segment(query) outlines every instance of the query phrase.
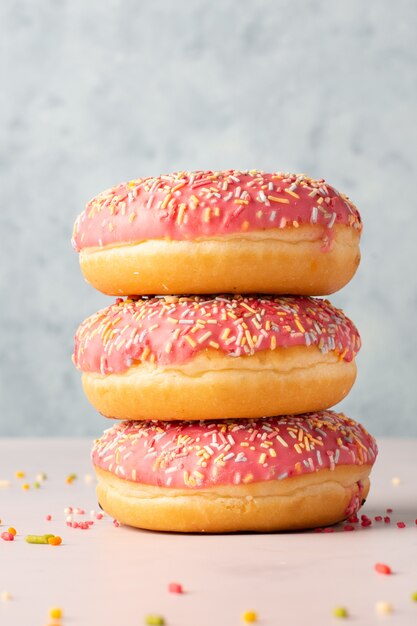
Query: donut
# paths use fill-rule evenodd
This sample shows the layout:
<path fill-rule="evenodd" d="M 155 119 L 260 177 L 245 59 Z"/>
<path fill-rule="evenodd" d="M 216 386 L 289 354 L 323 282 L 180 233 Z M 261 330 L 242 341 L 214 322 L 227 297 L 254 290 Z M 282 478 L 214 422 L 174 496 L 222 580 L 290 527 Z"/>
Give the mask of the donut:
<path fill-rule="evenodd" d="M 326 295 L 343 287 L 354 275 L 360 260 L 359 243 L 362 226 L 359 213 L 351 201 L 324 181 L 297 174 L 230 170 L 217 172 L 207 171 L 185 172 L 139 179 L 117 185 L 93 198 L 75 222 L 72 245 L 80 254 L 80 266 L 85 277 L 95 288 L 109 295 L 240 293 L 259 293 L 309 295 Z"/>
<path fill-rule="evenodd" d="M 355 356 L 360 347 L 360 337 L 354 325 L 343 313 L 324 300 L 307 297 L 229 296 L 165 296 L 136 299 L 117 299 L 115 303 L 86 319 L 76 331 L 73 361 L 82 372 L 83 387 L 88 398 L 97 410 L 107 417 L 122 419 L 198 420 L 202 419 L 245 418 L 307 412 L 328 408 L 341 400 L 350 390 L 356 375 Z"/>
<path fill-rule="evenodd" d="M 118 422 L 93 444 L 92 461 L 98 478 L 97 493 L 100 505 L 106 512 L 124 524 L 151 530 L 186 532 L 218 532 L 296 530 L 334 524 L 356 513 L 369 491 L 369 475 L 377 454 L 377 443 L 364 427 L 340 413 L 325 411 L 299 416 L 283 416 L 263 419 L 189 422 L 132 421 Z"/>

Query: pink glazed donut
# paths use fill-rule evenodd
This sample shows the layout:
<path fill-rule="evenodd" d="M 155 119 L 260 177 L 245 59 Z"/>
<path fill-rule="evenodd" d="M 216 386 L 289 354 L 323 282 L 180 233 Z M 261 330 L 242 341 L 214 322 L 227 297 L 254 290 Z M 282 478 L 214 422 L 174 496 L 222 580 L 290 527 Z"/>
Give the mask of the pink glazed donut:
<path fill-rule="evenodd" d="M 257 293 L 323 295 L 337 291 L 350 281 L 360 261 L 359 243 L 362 226 L 359 213 L 351 201 L 324 181 L 297 174 L 229 170 L 219 172 L 207 171 L 183 172 L 134 180 L 109 189 L 91 200 L 76 221 L 73 234 L 73 246 L 80 254 L 80 265 L 85 278 L 100 291 L 112 295 L 235 293 Z"/>
<path fill-rule="evenodd" d="M 86 319 L 77 330 L 75 339 L 74 362 L 83 373 L 83 387 L 90 402 L 105 416 L 122 419 L 194 420 L 232 418 L 236 419 L 309 412 L 329 408 L 341 400 L 349 391 L 356 377 L 355 357 L 360 348 L 360 337 L 355 326 L 346 316 L 327 301 L 308 297 L 235 296 L 219 296 L 161 297 L 121 300 Z"/>
<path fill-rule="evenodd" d="M 124 524 L 152 530 L 194 532 L 268 531 L 303 529 L 336 523 L 355 513 L 360 507 L 369 490 L 369 475 L 377 454 L 376 442 L 364 427 L 340 413 L 324 411 L 319 413 L 250 420 L 183 422 L 121 422 L 109 429 L 93 444 L 92 459 L 98 479 L 97 488 L 99 503 L 106 512 Z"/>

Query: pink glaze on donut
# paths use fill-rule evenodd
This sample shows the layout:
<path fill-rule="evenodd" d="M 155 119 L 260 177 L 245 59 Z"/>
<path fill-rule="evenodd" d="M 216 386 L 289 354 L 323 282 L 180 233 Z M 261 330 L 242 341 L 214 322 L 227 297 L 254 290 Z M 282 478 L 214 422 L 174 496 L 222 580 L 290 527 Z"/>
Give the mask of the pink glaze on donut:
<path fill-rule="evenodd" d="M 377 446 L 375 440 L 361 425 L 341 414 L 329 411 L 297 416 L 286 416 L 252 420 L 184 422 L 132 421 L 118 423 L 106 431 L 101 438 L 95 441 L 92 451 L 92 459 L 95 466 L 112 473 L 120 478 L 144 484 L 164 487 L 200 489 L 217 485 L 236 485 L 262 481 L 279 480 L 302 474 L 312 473 L 324 469 L 334 470 L 336 466 L 373 464 L 377 454 Z"/>
<path fill-rule="evenodd" d="M 191 297 L 162 296 L 146 299 L 128 300 L 117 299 L 116 303 L 86 319 L 78 328 L 75 338 L 74 364 L 84 372 L 98 372 L 104 375 L 126 371 L 135 361 L 146 361 L 163 365 L 184 363 L 199 352 L 208 349 L 220 351 L 231 357 L 250 355 L 263 350 L 273 350 L 277 347 L 306 346 L 316 346 L 323 352 L 334 351 L 342 360 L 351 361 L 360 348 L 360 336 L 355 326 L 342 312 L 331 305 L 328 301 L 309 297 L 226 296 L 208 297 L 195 296 Z"/>
<path fill-rule="evenodd" d="M 204 171 L 186 172 L 134 180 L 109 189 L 91 200 L 76 221 L 73 234 L 73 246 L 78 252 L 84 248 L 140 242 L 148 239 L 188 240 L 242 232 L 297 227 L 302 224 L 315 224 L 323 226 L 323 238 L 327 244 L 331 241 L 331 230 L 335 224 L 344 224 L 361 231 L 362 225 L 358 211 L 347 197 L 339 193 L 322 179 L 315 180 L 303 175 L 283 173 L 266 173 L 255 170 L 247 171 L 229 170 L 221 172 Z"/>

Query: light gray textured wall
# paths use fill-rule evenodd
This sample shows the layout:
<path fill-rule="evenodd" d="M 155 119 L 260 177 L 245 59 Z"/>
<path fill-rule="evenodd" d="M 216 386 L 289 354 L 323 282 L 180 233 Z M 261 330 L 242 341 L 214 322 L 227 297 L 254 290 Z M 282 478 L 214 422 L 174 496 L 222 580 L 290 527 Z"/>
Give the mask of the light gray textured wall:
<path fill-rule="evenodd" d="M 416 255 L 417 99 L 417 3 L 413 0 L 352 0 L 345 2 L 318 0 L 148 0 L 2 0 L 0 7 L 0 179 L 0 282 L 2 299 L 0 333 L 0 433 L 4 435 L 98 435 L 108 423 L 91 409 L 83 396 L 78 375 L 71 364 L 72 334 L 80 321 L 108 301 L 84 283 L 69 243 L 73 220 L 89 197 L 121 180 L 180 169 L 232 167 L 291 170 L 325 178 L 356 201 L 365 221 L 362 264 L 355 280 L 332 301 L 344 307 L 362 332 L 364 347 L 359 359 L 359 378 L 343 408 L 378 434 L 417 435 Z"/>

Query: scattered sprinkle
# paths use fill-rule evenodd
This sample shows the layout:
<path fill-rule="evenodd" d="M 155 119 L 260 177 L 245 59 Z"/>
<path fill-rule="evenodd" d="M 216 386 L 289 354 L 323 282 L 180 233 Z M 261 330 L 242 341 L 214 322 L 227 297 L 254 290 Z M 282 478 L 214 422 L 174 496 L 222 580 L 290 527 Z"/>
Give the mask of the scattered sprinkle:
<path fill-rule="evenodd" d="M 347 618 L 348 616 L 348 612 L 346 608 L 341 606 L 339 607 L 335 607 L 332 612 L 332 614 L 334 617 L 341 618 Z"/>
<path fill-rule="evenodd" d="M 2 591 L 0 595 L 0 600 L 3 602 L 7 602 L 11 600 L 12 600 L 13 596 L 12 596 L 11 592 L 4 590 L 6 591 Z"/>
<path fill-rule="evenodd" d="M 168 586 L 168 590 L 170 593 L 179 594 L 183 594 L 183 588 L 181 584 L 173 582 L 170 582 Z"/>
<path fill-rule="evenodd" d="M 386 564 L 380 563 L 376 563 L 374 567 L 375 571 L 381 574 L 388 575 L 390 575 L 392 572 L 390 566 L 389 566 Z"/>
<path fill-rule="evenodd" d="M 17 532 L 15 528 L 13 527 L 9 527 L 8 530 L 8 532 L 14 536 L 16 536 Z"/>
<path fill-rule="evenodd" d="M 50 534 L 47 534 L 43 535 L 27 535 L 24 540 L 28 543 L 35 544 L 48 544 L 50 538 L 54 537 L 54 535 Z"/>
<path fill-rule="evenodd" d="M 253 623 L 257 621 L 258 617 L 256 612 L 252 611 L 245 611 L 242 615 L 242 621 L 245 623 Z"/>
<path fill-rule="evenodd" d="M 19 479 L 23 479 L 25 476 L 25 472 L 21 471 L 16 471 L 15 476 Z"/>
<path fill-rule="evenodd" d="M 413 602 L 417 602 L 417 591 L 414 591 L 411 595 L 411 599 Z"/>
<path fill-rule="evenodd" d="M 49 537 L 48 542 L 49 544 L 53 546 L 57 546 L 61 545 L 62 542 L 62 538 L 58 536 L 52 536 L 54 537 Z"/>
<path fill-rule="evenodd" d="M 11 533 L 7 531 L 3 531 L 5 532 L 2 532 L 1 537 L 4 541 L 14 541 L 14 535 Z"/>
<path fill-rule="evenodd" d="M 401 481 L 400 478 L 396 477 L 393 477 L 391 480 L 391 482 L 393 486 L 397 486 L 400 485 Z"/>
<path fill-rule="evenodd" d="M 145 624 L 149 626 L 164 626 L 165 624 L 165 620 L 162 616 L 155 614 L 150 614 L 145 617 Z"/>
<path fill-rule="evenodd" d="M 406 523 L 402 521 L 398 521 L 397 523 L 397 527 L 401 529 L 405 528 L 406 527 Z"/>
<path fill-rule="evenodd" d="M 390 614 L 393 612 L 393 608 L 391 604 L 385 601 L 380 601 L 376 603 L 375 608 L 375 609 L 378 614 L 385 615 Z"/>
<path fill-rule="evenodd" d="M 71 484 L 77 479 L 77 475 L 78 474 L 72 473 L 68 475 L 66 479 L 67 484 Z"/>
<path fill-rule="evenodd" d="M 63 612 L 61 608 L 57 607 L 52 607 L 54 608 L 50 608 L 49 613 L 49 617 L 53 619 L 58 619 L 62 618 L 63 614 Z"/>

